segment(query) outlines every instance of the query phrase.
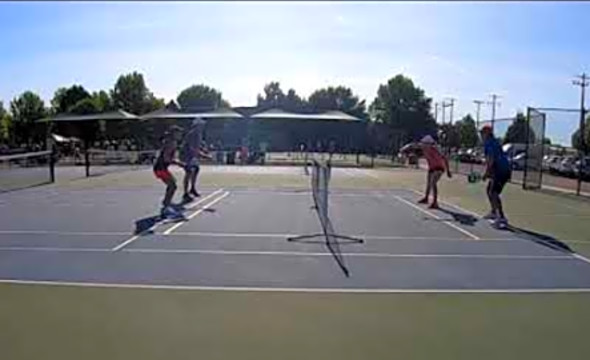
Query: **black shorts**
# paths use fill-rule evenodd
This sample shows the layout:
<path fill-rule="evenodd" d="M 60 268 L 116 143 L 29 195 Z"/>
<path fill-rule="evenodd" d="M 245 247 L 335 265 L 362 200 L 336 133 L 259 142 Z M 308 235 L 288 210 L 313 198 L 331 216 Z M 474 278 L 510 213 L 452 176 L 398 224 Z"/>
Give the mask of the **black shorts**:
<path fill-rule="evenodd" d="M 503 189 L 508 181 L 510 180 L 511 176 L 511 175 L 510 171 L 502 171 L 500 172 L 494 172 L 490 179 L 488 186 L 491 192 L 499 194 L 503 191 Z"/>

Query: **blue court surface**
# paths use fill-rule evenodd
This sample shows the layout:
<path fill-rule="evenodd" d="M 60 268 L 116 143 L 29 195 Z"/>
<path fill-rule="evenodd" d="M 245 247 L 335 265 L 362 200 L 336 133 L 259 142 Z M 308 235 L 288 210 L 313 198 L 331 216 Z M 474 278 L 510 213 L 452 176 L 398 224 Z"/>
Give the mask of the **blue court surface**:
<path fill-rule="evenodd" d="M 351 276 L 346 277 L 322 237 L 308 241 L 288 242 L 287 237 L 322 232 L 310 191 L 299 189 L 204 189 L 201 198 L 184 206 L 187 222 L 152 224 L 136 233 L 136 226 L 157 213 L 161 188 L 75 190 L 56 187 L 41 187 L 0 195 L 0 283 L 47 283 L 101 286 L 138 286 L 207 289 L 370 292 L 437 291 L 461 292 L 512 291 L 517 292 L 590 291 L 590 263 L 584 258 L 563 248 L 560 243 L 516 230 L 496 230 L 487 222 L 451 204 L 443 203 L 440 211 L 416 205 L 419 194 L 406 190 L 330 190 L 330 219 L 337 233 L 362 238 L 364 243 L 340 242 L 340 254 Z"/>

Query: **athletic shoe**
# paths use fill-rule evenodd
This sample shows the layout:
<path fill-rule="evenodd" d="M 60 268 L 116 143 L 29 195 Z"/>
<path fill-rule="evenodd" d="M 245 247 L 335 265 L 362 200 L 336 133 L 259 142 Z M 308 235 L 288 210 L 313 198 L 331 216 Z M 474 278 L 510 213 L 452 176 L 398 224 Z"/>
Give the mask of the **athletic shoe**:
<path fill-rule="evenodd" d="M 190 194 L 196 197 L 200 197 L 201 195 L 195 190 L 197 189 L 192 189 L 190 192 Z"/>
<path fill-rule="evenodd" d="M 193 201 L 193 198 L 187 193 L 183 195 L 183 202 L 187 203 Z"/>
<path fill-rule="evenodd" d="M 433 203 L 428 207 L 431 209 L 440 209 L 439 205 L 437 204 L 439 203 Z"/>
<path fill-rule="evenodd" d="M 419 200 L 418 203 L 421 204 L 426 204 L 428 203 L 428 199 L 427 198 L 423 198 Z"/>
<path fill-rule="evenodd" d="M 503 218 L 499 218 L 494 222 L 494 226 L 499 229 L 505 229 L 508 227 L 508 223 L 507 219 Z"/>

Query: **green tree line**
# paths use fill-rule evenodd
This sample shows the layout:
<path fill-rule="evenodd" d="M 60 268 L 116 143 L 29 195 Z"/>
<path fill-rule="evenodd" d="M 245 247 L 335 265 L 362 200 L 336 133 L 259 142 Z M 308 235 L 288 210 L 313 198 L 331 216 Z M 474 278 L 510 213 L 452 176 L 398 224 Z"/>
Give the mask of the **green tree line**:
<path fill-rule="evenodd" d="M 378 87 L 377 95 L 369 106 L 353 92 L 351 88 L 344 86 L 330 86 L 316 90 L 306 98 L 297 94 L 294 89 L 283 91 L 279 82 L 272 81 L 265 85 L 262 93 L 257 96 L 257 106 L 261 108 L 277 107 L 287 111 L 303 112 L 310 111 L 339 110 L 364 120 L 385 124 L 390 128 L 410 136 L 416 136 L 422 133 L 436 131 L 437 126 L 431 113 L 431 99 L 426 96 L 424 90 L 415 85 L 411 79 L 402 75 L 397 75 Z M 0 143 L 21 144 L 37 141 L 44 133 L 38 130 L 36 120 L 65 113 L 74 114 L 92 114 L 111 111 L 119 109 L 140 115 L 165 107 L 165 101 L 152 93 L 148 87 L 143 75 L 137 72 L 132 72 L 118 77 L 112 89 L 90 92 L 79 84 L 57 88 L 48 105 L 34 91 L 26 91 L 14 98 L 6 108 L 0 101 Z M 220 91 L 204 84 L 196 84 L 183 89 L 171 103 L 186 109 L 213 109 L 231 106 Z"/>

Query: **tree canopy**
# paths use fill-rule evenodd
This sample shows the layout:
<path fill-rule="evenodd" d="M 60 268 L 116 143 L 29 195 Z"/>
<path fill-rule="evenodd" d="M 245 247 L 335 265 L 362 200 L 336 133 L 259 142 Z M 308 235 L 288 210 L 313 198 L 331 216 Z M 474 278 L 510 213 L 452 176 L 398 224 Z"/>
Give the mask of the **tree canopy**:
<path fill-rule="evenodd" d="M 111 97 L 115 108 L 124 110 L 139 115 L 156 110 L 160 108 L 164 107 L 164 100 L 156 98 L 146 86 L 143 75 L 137 72 L 133 72 L 133 73 L 122 75 L 118 78 L 111 93 Z"/>
<path fill-rule="evenodd" d="M 422 89 L 414 85 L 412 80 L 400 74 L 388 80 L 388 82 L 379 86 L 377 95 L 370 107 L 370 112 L 375 121 L 387 124 L 394 129 L 405 132 L 410 137 L 415 139 L 421 135 L 426 134 L 433 134 L 437 128 L 435 121 L 430 113 L 431 105 L 431 99 L 426 97 Z"/>
<path fill-rule="evenodd" d="M 10 115 L 6 110 L 3 104 L 0 100 L 0 143 L 4 143 L 9 142 L 11 135 L 11 124 L 12 120 Z"/>
<path fill-rule="evenodd" d="M 181 91 L 177 97 L 177 101 L 181 108 L 198 110 L 201 109 L 217 109 L 221 107 L 230 107 L 230 103 L 223 99 L 221 92 L 203 84 L 193 85 Z"/>
<path fill-rule="evenodd" d="M 301 112 L 309 111 L 309 106 L 305 98 L 298 95 L 294 89 L 289 89 L 286 95 L 282 90 L 279 82 L 274 82 L 274 81 L 264 85 L 263 94 L 259 94 L 257 97 L 257 106 L 265 109 L 274 108 L 279 108 L 286 111 Z"/>
<path fill-rule="evenodd" d="M 78 102 L 91 97 L 91 95 L 85 90 L 83 86 L 79 85 L 73 85 L 68 88 L 64 87 L 60 87 L 55 91 L 51 104 L 53 113 L 57 114 L 70 112 L 72 107 Z"/>
<path fill-rule="evenodd" d="M 583 148 L 581 139 L 580 134 L 581 133 L 579 128 L 572 134 L 571 139 L 572 146 L 578 150 L 584 150 Z M 590 151 L 590 115 L 586 118 L 585 123 L 585 134 L 584 138 L 586 146 L 586 151 Z"/>
<path fill-rule="evenodd" d="M 315 110 L 339 110 L 362 119 L 367 119 L 368 117 L 364 100 L 359 100 L 358 96 L 355 96 L 350 88 L 342 86 L 332 87 L 330 87 L 319 89 L 313 92 L 309 97 L 308 101 L 311 107 Z"/>
<path fill-rule="evenodd" d="M 521 143 L 519 144 L 527 143 L 527 131 L 528 125 L 526 117 L 523 113 L 519 112 L 513 122 L 508 128 L 505 135 L 504 139 L 504 143 Z M 528 134 L 531 141 L 534 141 L 535 135 L 531 128 Z"/>
<path fill-rule="evenodd" d="M 476 146 L 478 142 L 478 134 L 476 125 L 475 121 L 471 115 L 468 114 L 455 124 L 459 138 L 460 147 L 467 148 L 471 148 Z"/>
<path fill-rule="evenodd" d="M 10 106 L 13 122 L 14 134 L 18 142 L 31 142 L 33 136 L 34 122 L 46 116 L 47 114 L 43 100 L 35 93 L 30 91 L 26 91 L 12 100 Z"/>

